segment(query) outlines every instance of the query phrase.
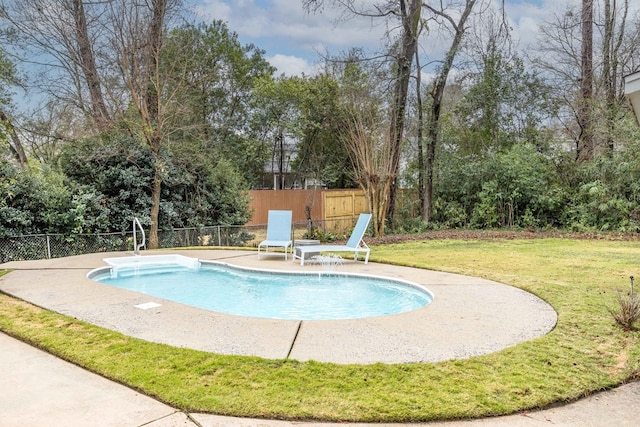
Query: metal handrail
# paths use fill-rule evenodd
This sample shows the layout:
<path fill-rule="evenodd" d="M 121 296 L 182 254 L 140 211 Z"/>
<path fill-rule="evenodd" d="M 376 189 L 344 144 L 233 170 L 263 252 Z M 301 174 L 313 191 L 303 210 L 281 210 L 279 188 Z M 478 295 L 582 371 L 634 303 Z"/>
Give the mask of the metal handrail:
<path fill-rule="evenodd" d="M 141 247 L 145 249 L 146 249 L 146 236 L 141 224 L 138 218 L 137 217 L 133 219 L 133 235 L 134 253 L 135 255 L 139 255 L 139 250 Z M 136 226 L 140 229 L 142 236 L 142 243 L 138 246 L 136 231 Z"/>

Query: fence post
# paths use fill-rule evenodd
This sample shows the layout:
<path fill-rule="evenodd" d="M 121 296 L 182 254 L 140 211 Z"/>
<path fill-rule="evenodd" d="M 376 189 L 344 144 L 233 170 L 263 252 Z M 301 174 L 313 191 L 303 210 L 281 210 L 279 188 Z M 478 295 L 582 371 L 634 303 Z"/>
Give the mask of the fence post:
<path fill-rule="evenodd" d="M 47 233 L 46 237 L 47 249 L 47 259 L 51 259 L 51 250 L 50 241 L 50 237 Z"/>
<path fill-rule="evenodd" d="M 218 246 L 222 246 L 221 243 L 221 236 L 220 225 L 217 226 L 218 236 Z"/>

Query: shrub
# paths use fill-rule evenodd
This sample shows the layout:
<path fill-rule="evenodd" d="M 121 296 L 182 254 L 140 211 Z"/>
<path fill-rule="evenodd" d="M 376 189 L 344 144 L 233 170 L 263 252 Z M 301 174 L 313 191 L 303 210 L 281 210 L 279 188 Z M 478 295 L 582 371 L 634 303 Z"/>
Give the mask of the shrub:
<path fill-rule="evenodd" d="M 618 293 L 617 298 L 618 307 L 615 309 L 609 309 L 609 311 L 618 325 L 626 331 L 631 331 L 636 329 L 634 325 L 635 322 L 640 319 L 640 298 L 634 294 L 634 279 L 632 275 L 630 278 L 631 284 L 630 294 L 624 296 L 622 293 Z"/>
<path fill-rule="evenodd" d="M 303 236 L 304 239 L 314 240 L 318 240 L 321 242 L 332 242 L 338 240 L 337 236 L 329 232 L 326 232 L 316 227 L 314 227 L 309 230 L 307 230 Z"/>

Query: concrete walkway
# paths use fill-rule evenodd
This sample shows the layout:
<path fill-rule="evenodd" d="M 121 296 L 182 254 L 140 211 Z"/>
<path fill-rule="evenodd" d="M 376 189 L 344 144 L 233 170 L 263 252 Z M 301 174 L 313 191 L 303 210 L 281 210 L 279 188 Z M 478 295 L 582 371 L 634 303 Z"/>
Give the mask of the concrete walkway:
<path fill-rule="evenodd" d="M 149 426 L 154 427 L 177 426 L 210 427 L 217 426 L 242 427 L 249 426 L 282 427 L 304 426 L 315 427 L 333 426 L 337 424 L 274 421 L 230 418 L 204 414 L 185 414 L 121 385 L 109 381 L 0 333 L 0 426 Z M 571 404 L 546 410 L 514 415 L 506 417 L 458 422 L 418 424 L 410 424 L 440 427 L 495 426 L 533 427 L 543 425 L 580 426 L 636 426 L 640 417 L 640 383 L 636 382 Z M 101 265 L 87 265 L 87 258 L 71 257 L 63 260 L 4 264 L 0 268 L 20 268 L 0 279 L 0 289 L 12 293 L 21 292 L 40 300 L 39 305 L 48 300 L 42 293 L 49 288 L 48 295 L 64 313 L 70 303 L 61 302 L 61 296 L 71 288 L 57 289 L 64 281 L 63 275 L 79 271 L 85 274 L 88 269 Z M 517 299 L 527 309 L 538 310 L 548 323 L 550 317 L 547 308 L 535 301 L 526 299 Z M 436 295 L 435 303 L 445 299 L 446 277 L 441 284 L 429 282 L 428 286 Z M 27 274 L 31 280 L 13 281 L 29 272 L 36 272 L 40 282 L 45 281 L 49 286 L 41 287 L 32 284 L 34 277 Z M 79 280 L 71 287 L 79 291 L 81 296 L 87 297 L 81 289 L 95 285 Z M 456 323 L 457 327 L 478 322 L 478 318 L 469 318 L 466 322 Z M 542 333 L 550 325 L 542 323 L 534 335 Z M 343 424 L 338 425 L 359 426 L 377 426 L 390 424 Z M 450 287 L 457 288 L 456 281 L 463 277 L 451 277 Z M 243 255 L 244 262 L 255 264 L 255 258 Z M 445 339 L 441 339 L 438 357 L 442 357 Z M 369 264 L 369 268 L 385 270 L 389 267 Z M 350 263 L 348 268 L 366 268 L 361 264 Z M 413 273 L 422 276 L 422 282 L 430 280 L 419 270 Z M 497 328 L 495 322 L 489 322 L 482 328 Z M 391 273 L 403 275 L 410 274 L 401 269 Z M 488 287 L 507 287 L 487 282 Z M 408 352 L 424 356 L 425 351 Z M 510 336 L 512 331 L 506 327 L 505 334 Z M 446 309 L 443 300 L 439 310 Z M 80 300 L 70 298 L 76 305 Z M 397 427 L 409 424 L 392 424 Z M 103 293 L 94 298 L 104 298 Z M 521 306 L 518 316 L 523 315 Z M 98 284 L 93 293 L 102 286 Z M 162 301 L 164 309 L 168 302 Z"/>

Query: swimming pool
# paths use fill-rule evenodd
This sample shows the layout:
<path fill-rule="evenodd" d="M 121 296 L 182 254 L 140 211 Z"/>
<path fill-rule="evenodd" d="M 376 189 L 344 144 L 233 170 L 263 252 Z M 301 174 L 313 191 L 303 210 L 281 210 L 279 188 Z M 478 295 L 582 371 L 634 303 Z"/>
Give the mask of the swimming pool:
<path fill-rule="evenodd" d="M 321 320 L 353 319 L 396 314 L 414 310 L 425 306 L 433 300 L 433 294 L 425 288 L 415 283 L 382 277 L 332 272 L 304 273 L 249 269 L 212 261 L 201 261 L 177 255 L 158 258 L 152 256 L 105 259 L 112 267 L 93 270 L 88 275 L 91 279 L 105 284 L 201 308 L 213 311 L 241 316 L 276 319 Z"/>

